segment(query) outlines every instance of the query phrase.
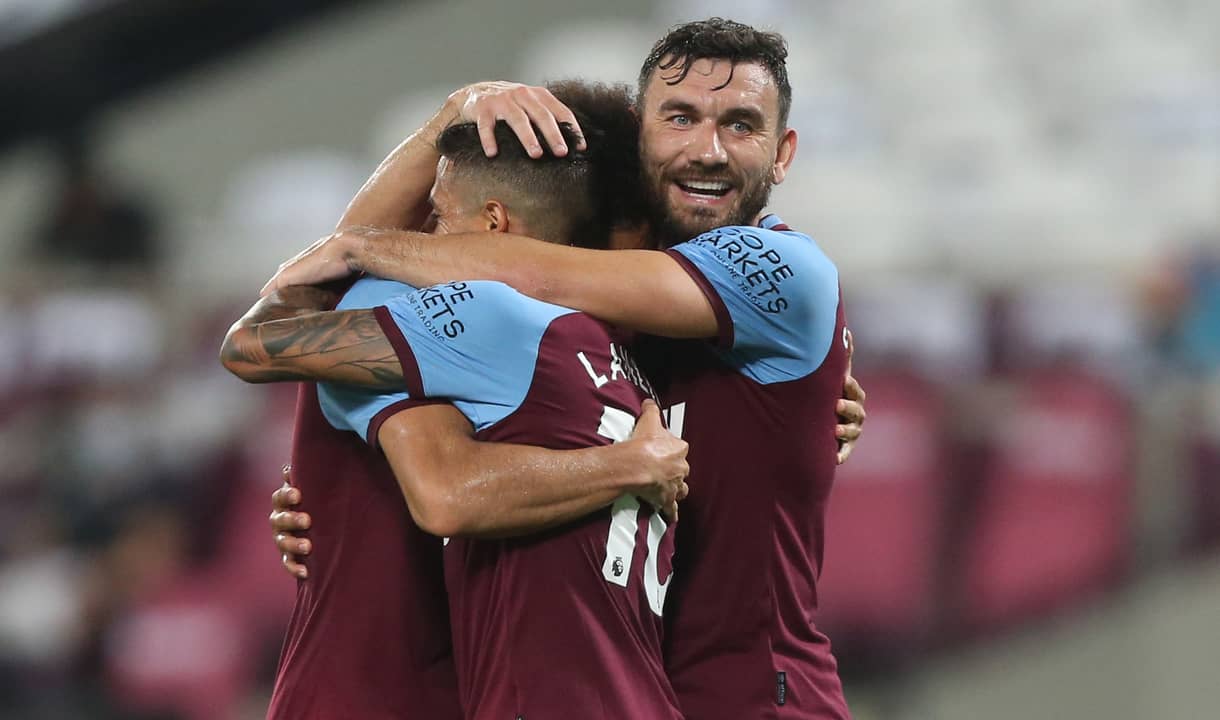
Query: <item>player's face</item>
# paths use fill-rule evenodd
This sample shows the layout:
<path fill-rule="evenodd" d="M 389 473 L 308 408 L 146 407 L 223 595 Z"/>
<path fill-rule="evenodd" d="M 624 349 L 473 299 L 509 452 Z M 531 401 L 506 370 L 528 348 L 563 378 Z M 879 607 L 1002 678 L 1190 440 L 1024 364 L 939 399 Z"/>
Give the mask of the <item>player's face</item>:
<path fill-rule="evenodd" d="M 779 92 L 771 75 L 760 63 L 733 64 L 726 60 L 702 59 L 694 61 L 684 80 L 671 86 L 664 79 L 677 76 L 677 69 L 654 71 L 645 90 L 641 112 L 641 160 L 653 212 L 653 230 L 662 246 L 678 243 L 720 226 L 752 223 L 768 202 L 771 186 L 782 181 L 795 152 L 796 133 L 779 127 Z"/>
<path fill-rule="evenodd" d="M 429 201 L 432 211 L 423 229 L 434 234 L 447 234 L 485 231 L 484 221 L 479 210 L 481 204 L 463 196 L 462 191 L 466 189 L 455 175 L 452 165 L 447 158 L 442 157 L 437 164 L 436 179 L 429 195 Z"/>

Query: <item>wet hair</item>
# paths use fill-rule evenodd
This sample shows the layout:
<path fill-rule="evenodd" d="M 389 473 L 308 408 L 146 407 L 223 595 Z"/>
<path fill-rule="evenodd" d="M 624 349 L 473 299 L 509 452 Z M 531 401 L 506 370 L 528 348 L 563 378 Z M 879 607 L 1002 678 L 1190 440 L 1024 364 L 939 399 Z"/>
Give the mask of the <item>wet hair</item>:
<path fill-rule="evenodd" d="M 529 226 L 539 239 L 591 248 L 608 248 L 611 227 L 638 224 L 641 220 L 638 144 L 639 124 L 631 106 L 631 96 L 627 86 L 565 81 L 547 85 L 557 99 L 572 109 L 586 141 L 587 150 L 577 151 L 577 135 L 569 124 L 559 126 L 569 153 L 562 158 L 547 152 L 538 160 L 530 157 L 509 125 L 501 119 L 493 129 L 499 151 L 494 158 L 485 157 L 476 123 L 459 123 L 446 128 L 437 139 L 437 150 L 449 160 L 456 174 L 479 183 L 490 197 L 502 198 Z M 534 129 L 546 149 L 546 143 L 536 125 Z"/>
<path fill-rule="evenodd" d="M 732 79 L 732 72 L 739 63 L 758 63 L 766 69 L 775 81 L 779 92 L 779 128 L 786 127 L 791 105 L 791 92 L 786 63 L 788 52 L 786 40 L 778 33 L 758 30 L 748 25 L 717 17 L 676 25 L 656 43 L 641 67 L 637 89 L 637 104 L 643 108 L 643 95 L 653 73 L 658 70 L 671 71 L 661 77 L 669 85 L 676 85 L 685 79 L 695 61 L 702 59 L 719 59 L 731 61 L 732 67 L 726 86 Z"/>

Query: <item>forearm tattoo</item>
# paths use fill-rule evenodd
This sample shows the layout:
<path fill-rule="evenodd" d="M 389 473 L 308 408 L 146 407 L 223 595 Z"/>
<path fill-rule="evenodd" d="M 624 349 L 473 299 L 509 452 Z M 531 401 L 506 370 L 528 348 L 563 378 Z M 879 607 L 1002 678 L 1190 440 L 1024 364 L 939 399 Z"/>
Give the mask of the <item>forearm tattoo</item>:
<path fill-rule="evenodd" d="M 349 384 L 376 389 L 395 389 L 404 387 L 401 363 L 371 310 L 345 311 L 319 312 L 256 324 L 238 348 L 242 361 L 254 367 L 248 379 L 255 382 L 298 381 L 325 381 Z"/>

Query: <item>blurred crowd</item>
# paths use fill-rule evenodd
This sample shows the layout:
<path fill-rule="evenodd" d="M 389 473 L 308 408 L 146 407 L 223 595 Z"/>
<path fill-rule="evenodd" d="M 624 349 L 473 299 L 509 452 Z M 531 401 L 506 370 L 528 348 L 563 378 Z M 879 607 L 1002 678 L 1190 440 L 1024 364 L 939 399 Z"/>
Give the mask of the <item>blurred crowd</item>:
<path fill-rule="evenodd" d="M 242 308 L 185 302 L 160 280 L 154 206 L 90 163 L 87 148 L 73 140 L 61 148 L 63 179 L 28 247 L 29 269 L 0 294 L 0 535 L 0 714 L 7 718 L 192 718 L 261 717 L 292 595 L 292 580 L 279 573 L 266 528 L 269 494 L 288 455 L 294 386 L 252 391 L 225 374 L 216 361 L 219 339 Z"/>

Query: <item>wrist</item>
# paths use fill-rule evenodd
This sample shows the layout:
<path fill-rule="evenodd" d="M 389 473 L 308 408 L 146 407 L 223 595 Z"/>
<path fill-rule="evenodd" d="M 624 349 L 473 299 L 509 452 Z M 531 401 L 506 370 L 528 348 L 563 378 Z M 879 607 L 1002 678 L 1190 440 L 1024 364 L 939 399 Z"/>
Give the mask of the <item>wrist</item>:
<path fill-rule="evenodd" d="M 435 113 L 424 126 L 430 135 L 430 139 L 434 141 L 444 129 L 455 122 L 460 118 L 462 109 L 468 97 L 467 88 L 462 88 L 450 94 Z"/>
<path fill-rule="evenodd" d="M 613 488 L 622 493 L 637 494 L 652 485 L 653 479 L 648 471 L 652 461 L 642 440 L 633 438 L 611 445 L 608 449 L 612 456 L 613 467 L 615 471 Z"/>

